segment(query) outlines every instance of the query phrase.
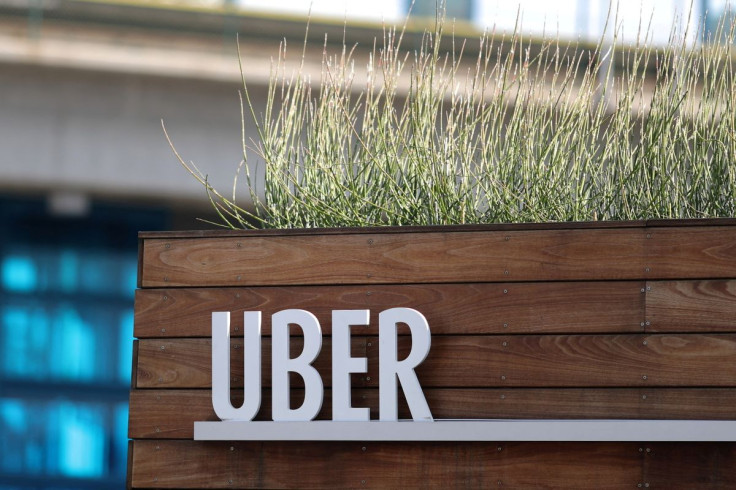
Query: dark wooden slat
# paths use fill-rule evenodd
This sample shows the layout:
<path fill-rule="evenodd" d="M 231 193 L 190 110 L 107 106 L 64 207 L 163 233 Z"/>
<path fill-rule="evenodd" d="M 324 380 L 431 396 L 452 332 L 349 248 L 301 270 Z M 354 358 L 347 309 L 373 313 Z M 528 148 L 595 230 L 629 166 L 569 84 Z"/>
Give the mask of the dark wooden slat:
<path fill-rule="evenodd" d="M 642 446 L 644 456 L 643 483 L 649 483 L 649 488 L 660 488 L 688 490 L 698 488 L 721 489 L 732 489 L 736 487 L 736 443 L 684 443 L 678 444 L 656 443 L 648 443 Z"/>
<path fill-rule="evenodd" d="M 211 336 L 211 315 L 213 311 L 231 311 L 232 336 L 242 336 L 242 311 L 258 310 L 263 312 L 263 332 L 270 335 L 270 316 L 277 311 L 292 308 L 306 309 L 318 317 L 324 333 L 331 333 L 331 311 L 341 309 L 371 309 L 371 325 L 359 332 L 376 334 L 378 330 L 378 312 L 391 307 L 410 307 L 422 312 L 428 320 L 433 334 L 544 333 L 592 333 L 639 332 L 644 318 L 644 282 L 602 282 L 504 283 L 356 286 L 344 286 L 162 289 L 137 290 L 136 295 L 135 335 L 140 338 L 163 337 Z"/>
<path fill-rule="evenodd" d="M 692 218 L 688 219 L 652 219 L 644 221 L 647 227 L 666 227 L 670 228 L 675 227 L 686 227 L 709 226 L 736 226 L 736 218 Z"/>
<path fill-rule="evenodd" d="M 721 420 L 736 419 L 736 390 L 713 388 L 676 389 L 658 388 L 612 389 L 457 389 L 425 388 L 424 392 L 433 415 L 437 419 L 642 419 Z M 218 420 L 212 408 L 211 391 L 206 389 L 188 390 L 135 390 L 131 392 L 130 407 L 129 438 L 191 439 L 193 435 L 193 422 L 198 421 Z M 378 419 L 378 391 L 374 389 L 353 389 L 353 407 L 370 407 L 372 420 Z M 262 405 L 256 420 L 271 420 L 270 390 L 264 389 L 262 396 Z M 331 393 L 328 388 L 325 392 L 323 407 L 317 419 L 331 420 Z M 400 396 L 399 417 L 409 419 L 411 414 Z M 234 389 L 232 397 L 234 406 L 239 406 L 243 394 Z M 300 392 L 294 395 L 300 400 L 304 395 Z"/>
<path fill-rule="evenodd" d="M 655 332 L 668 331 L 693 332 L 697 331 L 722 332 L 736 332 L 736 280 L 704 280 L 702 281 L 651 281 L 647 283 L 646 305 L 647 331 Z"/>
<path fill-rule="evenodd" d="M 646 257 L 647 277 L 653 279 L 703 278 L 736 278 L 736 227 L 728 226 L 711 226 L 703 227 L 653 228 L 647 230 Z"/>
<path fill-rule="evenodd" d="M 138 352 L 139 340 L 133 340 L 132 358 L 131 373 L 131 382 L 130 384 L 131 390 L 136 388 L 137 384 L 137 377 L 138 369 L 137 371 L 138 361 Z"/>
<path fill-rule="evenodd" d="M 127 448 L 126 476 L 126 489 L 129 490 L 132 488 L 132 481 L 133 459 L 133 441 L 128 441 Z"/>
<path fill-rule="evenodd" d="M 291 443 L 163 441 L 134 441 L 133 488 L 499 488 L 635 488 L 641 481 L 644 454 L 635 443 L 390 443 Z M 657 485 L 669 483 L 663 479 Z"/>
<path fill-rule="evenodd" d="M 137 246 L 137 268 L 136 287 L 141 289 L 142 285 L 143 267 L 144 262 L 143 258 L 144 246 L 144 239 L 139 236 Z"/>
<path fill-rule="evenodd" d="M 505 231 L 452 233 L 329 235 L 218 238 L 206 239 L 149 239 L 144 242 L 142 287 L 297 285 L 533 281 L 554 280 L 639 279 L 644 275 L 644 231 L 640 228 L 618 229 Z"/>
<path fill-rule="evenodd" d="M 383 234 L 395 233 L 406 234 L 411 233 L 493 231 L 552 230 L 584 229 L 633 228 L 642 228 L 648 226 L 649 222 L 641 220 L 623 221 L 554 222 L 544 223 L 506 223 L 412 226 L 345 227 L 333 228 L 256 229 L 228 230 L 218 229 L 178 231 L 142 231 L 137 235 L 142 239 L 213 238 L 224 237 L 285 236 L 362 234 L 385 233 Z M 712 220 L 657 220 L 658 226 L 680 226 L 681 222 L 685 226 L 708 224 L 736 224 L 736 220 L 722 219 Z"/>
<path fill-rule="evenodd" d="M 736 386 L 736 335 L 728 334 L 718 335 L 672 334 L 668 335 L 575 335 L 472 337 L 457 336 L 433 338 L 431 351 L 423 364 L 418 367 L 417 372 L 422 386 L 453 387 L 530 387 L 683 386 Z M 376 386 L 378 382 L 377 342 L 368 342 L 368 386 Z M 399 358 L 408 354 L 408 338 L 401 338 Z"/>
<path fill-rule="evenodd" d="M 151 339 L 138 341 L 137 388 L 199 388 L 211 386 L 211 339 Z M 313 364 L 320 374 L 326 387 L 331 385 L 331 342 L 329 338 L 325 338 L 319 355 Z M 242 342 L 234 341 L 231 345 L 231 383 L 233 387 L 243 387 L 243 365 Z M 271 338 L 262 338 L 262 386 L 271 386 Z M 367 338 L 352 338 L 352 357 L 365 357 Z M 302 347 L 302 338 L 292 337 L 292 356 L 298 355 Z M 353 375 L 353 385 L 357 386 L 363 383 L 363 376 Z M 295 375 L 292 379 L 292 386 L 297 387 L 302 383 L 301 377 Z"/>
<path fill-rule="evenodd" d="M 206 389 L 194 390 L 135 390 L 131 392 L 129 426 L 129 438 L 144 438 L 189 439 L 193 438 L 193 422 L 198 421 L 219 421 L 212 407 L 211 390 Z M 353 393 L 352 406 L 356 407 L 373 405 L 378 406 L 377 390 L 355 389 Z M 267 388 L 262 391 L 261 408 L 254 420 L 271 420 L 271 391 Z M 322 408 L 316 419 L 321 420 L 330 420 L 332 416 L 331 405 L 331 390 L 326 388 Z M 243 399 L 243 390 L 233 390 L 231 396 L 233 406 L 240 406 Z M 296 400 L 303 400 L 303 389 L 295 389 L 291 391 Z M 402 409 L 408 413 L 408 409 L 404 405 Z M 180 407 L 187 407 L 187 411 L 182 411 Z"/>
<path fill-rule="evenodd" d="M 653 227 L 669 227 L 736 226 L 736 218 L 698 218 L 696 219 L 662 219 L 615 221 L 526 223 L 507 223 L 419 226 L 348 227 L 334 228 L 224 230 L 216 229 L 207 230 L 171 231 L 145 231 L 139 232 L 139 238 L 144 239 L 211 238 L 218 237 L 286 236 L 307 235 L 329 235 L 385 233 L 419 233 L 438 232 L 502 231 L 580 229 L 632 228 Z"/>
<path fill-rule="evenodd" d="M 441 336 L 434 337 L 428 358 L 417 370 L 422 387 L 555 387 L 736 386 L 736 334 L 697 334 L 631 335 Z M 211 348 L 209 339 L 139 340 L 138 388 L 196 388 L 209 387 L 211 382 L 210 365 Z M 376 337 L 354 337 L 353 356 L 363 358 L 362 352 L 367 352 L 368 376 L 354 375 L 353 386 L 378 386 L 378 342 Z M 315 364 L 328 387 L 331 373 L 329 339 L 325 339 L 323 349 Z M 232 348 L 233 386 L 242 384 L 242 359 L 237 349 Z M 264 386 L 270 383 L 270 346 L 268 338 L 263 340 Z M 408 337 L 401 337 L 399 358 L 408 354 Z M 299 349 L 295 337 L 294 348 Z"/>

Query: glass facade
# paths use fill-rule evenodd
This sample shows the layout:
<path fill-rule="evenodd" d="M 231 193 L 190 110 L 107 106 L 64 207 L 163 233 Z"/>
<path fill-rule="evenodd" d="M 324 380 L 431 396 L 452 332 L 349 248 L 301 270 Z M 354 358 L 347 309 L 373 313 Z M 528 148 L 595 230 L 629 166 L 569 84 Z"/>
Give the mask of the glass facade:
<path fill-rule="evenodd" d="M 127 452 L 127 408 L 132 352 L 133 324 L 133 301 L 137 272 L 137 231 L 144 229 L 161 229 L 165 226 L 164 212 L 94 206 L 88 216 L 72 218 L 53 216 L 47 212 L 43 201 L 0 199 L 0 409 L 0 489 L 19 488 L 27 489 L 120 488 L 124 486 Z"/>

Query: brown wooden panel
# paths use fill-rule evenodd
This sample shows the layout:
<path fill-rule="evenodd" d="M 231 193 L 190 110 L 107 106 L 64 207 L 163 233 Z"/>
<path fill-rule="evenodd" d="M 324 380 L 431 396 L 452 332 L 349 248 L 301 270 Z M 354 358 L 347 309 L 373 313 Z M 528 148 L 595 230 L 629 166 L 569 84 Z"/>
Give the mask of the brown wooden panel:
<path fill-rule="evenodd" d="M 132 478 L 133 456 L 133 442 L 128 440 L 127 449 L 126 472 L 126 489 L 129 490 L 132 488 Z"/>
<path fill-rule="evenodd" d="M 392 442 L 380 443 L 304 442 L 300 443 L 250 442 L 139 441 L 134 441 L 132 487 L 137 488 L 485 488 L 635 488 L 641 482 L 644 453 L 636 443 L 408 443 Z M 653 484 L 666 485 L 669 481 L 665 475 Z"/>
<path fill-rule="evenodd" d="M 154 339 L 138 341 L 138 363 L 136 371 L 137 388 L 202 388 L 211 386 L 211 339 Z M 331 342 L 329 338 L 325 338 L 319 355 L 313 365 L 321 375 L 325 386 L 331 386 Z M 231 345 L 231 383 L 233 387 L 243 387 L 243 365 L 242 342 L 234 341 Z M 262 386 L 271 386 L 271 338 L 262 338 Z M 365 357 L 367 338 L 352 338 L 352 357 Z M 291 337 L 292 356 L 297 356 L 303 345 L 301 337 Z M 353 385 L 357 386 L 363 384 L 363 378 L 356 374 L 353 378 Z M 292 386 L 298 387 L 302 381 L 299 376 L 293 376 Z"/>
<path fill-rule="evenodd" d="M 704 488 L 723 489 L 732 489 L 736 487 L 736 443 L 701 443 L 670 444 L 662 443 L 648 443 L 641 446 L 644 459 L 643 481 L 644 485 L 649 484 L 649 488 L 686 489 Z"/>
<path fill-rule="evenodd" d="M 130 386 L 131 390 L 136 388 L 137 384 L 137 377 L 138 355 L 138 350 L 139 340 L 133 340 L 132 356 L 131 375 L 131 381 Z"/>
<path fill-rule="evenodd" d="M 433 334 L 534 333 L 593 333 L 638 332 L 643 330 L 641 324 L 644 320 L 644 282 L 609 282 L 495 283 L 407 285 L 283 287 L 164 289 L 137 290 L 136 295 L 135 334 L 138 338 L 161 337 L 209 337 L 211 333 L 211 315 L 213 311 L 231 311 L 232 336 L 242 336 L 242 311 L 263 310 L 263 332 L 270 335 L 270 316 L 277 311 L 292 308 L 306 309 L 318 317 L 324 333 L 331 333 L 331 311 L 339 309 L 371 309 L 371 325 L 359 332 L 378 334 L 378 312 L 390 307 L 412 307 L 427 316 Z"/>
<path fill-rule="evenodd" d="M 654 279 L 700 278 L 736 278 L 736 227 L 728 226 L 653 228 L 646 230 L 647 277 Z"/>
<path fill-rule="evenodd" d="M 377 233 L 365 234 L 214 238 L 210 239 L 148 239 L 144 241 L 142 287 L 290 285 L 531 281 L 552 280 L 636 279 L 644 277 L 644 231 L 638 228 L 613 229 L 548 230 L 396 234 Z"/>
<path fill-rule="evenodd" d="M 667 335 L 594 335 L 502 336 L 495 337 L 465 336 L 433 337 L 430 354 L 417 371 L 422 386 L 455 387 L 486 387 L 509 386 L 519 387 L 640 386 L 736 386 L 736 335 L 730 334 L 717 335 L 671 334 Z M 369 360 L 367 386 L 378 386 L 378 343 L 369 341 L 367 347 Z M 401 338 L 399 359 L 408 354 L 408 338 Z"/>
<path fill-rule="evenodd" d="M 736 386 L 736 334 L 697 335 L 693 334 L 630 335 L 544 335 L 514 336 L 434 336 L 429 356 L 417 370 L 421 384 L 426 387 L 531 387 L 640 386 Z M 138 388 L 196 388 L 209 387 L 211 383 L 211 345 L 209 339 L 139 340 Z M 354 386 L 378 386 L 378 342 L 376 337 L 353 337 L 353 356 L 362 358 L 367 351 L 368 376 L 353 375 Z M 329 339 L 325 339 L 323 349 L 315 364 L 326 385 L 330 384 L 331 371 Z M 242 358 L 233 341 L 233 386 L 242 385 Z M 264 338 L 263 347 L 264 369 L 264 387 L 270 384 L 270 342 Z M 401 337 L 399 358 L 408 354 L 408 337 Z M 300 349 L 295 341 L 294 349 Z"/>
<path fill-rule="evenodd" d="M 736 280 L 703 280 L 701 281 L 651 281 L 647 283 L 646 305 L 647 331 L 655 332 L 666 331 L 695 331 L 728 332 L 736 331 Z"/>
<path fill-rule="evenodd" d="M 723 420 L 736 419 L 736 390 L 715 388 L 671 389 L 663 388 L 597 389 L 457 389 L 427 388 L 423 390 L 435 419 L 525 419 L 642 419 Z M 210 389 L 188 390 L 136 390 L 131 392 L 130 405 L 129 438 L 192 439 L 194 421 L 218 420 L 212 408 Z M 371 419 L 378 419 L 378 389 L 353 389 L 353 407 L 368 406 L 371 410 Z M 263 391 L 261 408 L 256 420 L 271 420 L 271 407 L 270 390 Z M 317 419 L 331 419 L 331 391 L 326 389 L 323 408 Z M 411 418 L 408 408 L 400 396 L 399 418 Z M 232 399 L 236 407 L 242 400 L 242 391 L 233 390 Z M 297 399 L 303 399 L 303 394 L 295 389 Z"/>
<path fill-rule="evenodd" d="M 434 232 L 507 231 L 545 230 L 594 229 L 623 228 L 644 228 L 652 223 L 656 226 L 689 226 L 718 225 L 723 226 L 736 224 L 736 219 L 720 218 L 712 219 L 672 220 L 647 220 L 558 222 L 536 223 L 500 223 L 480 224 L 393 226 L 357 227 L 307 228 L 255 229 L 239 229 L 233 230 L 223 229 L 157 231 L 141 231 L 138 235 L 140 239 L 211 238 L 224 237 L 248 237 L 261 236 L 266 237 L 283 236 L 324 235 L 364 234 L 380 233 L 385 234 L 430 233 Z"/>

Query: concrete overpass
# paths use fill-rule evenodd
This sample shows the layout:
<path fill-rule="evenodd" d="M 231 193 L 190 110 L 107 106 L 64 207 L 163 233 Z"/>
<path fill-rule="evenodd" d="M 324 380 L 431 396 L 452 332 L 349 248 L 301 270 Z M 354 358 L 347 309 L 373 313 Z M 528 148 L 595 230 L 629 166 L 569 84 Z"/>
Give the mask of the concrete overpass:
<path fill-rule="evenodd" d="M 183 7 L 163 4 L 118 3 L 77 0 L 0 0 L 0 193 L 53 195 L 60 192 L 78 196 L 164 205 L 178 211 L 199 215 L 210 210 L 202 188 L 177 163 L 161 129 L 162 119 L 179 152 L 209 174 L 214 185 L 227 189 L 242 157 L 240 111 L 238 94 L 241 84 L 235 36 L 239 33 L 244 74 L 255 101 L 265 101 L 265 89 L 281 40 L 286 39 L 292 64 L 300 59 L 306 24 L 306 18 L 248 13 L 223 7 Z M 305 71 L 318 81 L 326 34 L 329 49 L 340 50 L 345 29 L 341 22 L 311 19 Z M 381 27 L 375 24 L 351 23 L 347 29 L 348 44 L 358 43 L 358 51 L 370 49 Z"/>

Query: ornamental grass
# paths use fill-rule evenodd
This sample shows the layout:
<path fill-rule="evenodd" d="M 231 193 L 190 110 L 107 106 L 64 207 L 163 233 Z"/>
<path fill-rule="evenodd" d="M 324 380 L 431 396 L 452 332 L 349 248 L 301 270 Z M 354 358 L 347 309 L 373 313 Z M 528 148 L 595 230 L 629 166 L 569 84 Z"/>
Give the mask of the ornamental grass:
<path fill-rule="evenodd" d="M 407 51 L 402 44 L 406 28 L 386 28 L 367 59 L 358 60 L 345 42 L 341 52 L 323 57 L 321 80 L 313 84 L 300 69 L 288 75 L 283 68 L 286 49 L 283 43 L 269 83 L 265 111 L 258 113 L 245 79 L 241 96 L 244 158 L 230 194 L 214 188 L 194 164 L 178 159 L 203 184 L 223 226 L 234 228 L 283 228 L 621 220 L 668 218 L 734 217 L 736 202 L 736 85 L 733 53 L 729 44 L 688 43 L 673 33 L 666 47 L 652 47 L 645 27 L 635 45 L 622 45 L 614 32 L 593 45 L 524 39 L 518 28 L 508 36 L 484 34 L 472 41 L 451 40 L 453 49 L 443 53 L 443 37 L 451 38 L 440 15 L 433 30 L 425 32 L 419 44 Z M 734 39 L 734 26 L 720 26 L 716 38 Z M 478 43 L 471 60 L 465 58 L 469 42 Z M 256 177 L 258 166 L 265 167 L 265 179 Z M 364 70 L 359 87 L 355 81 L 360 68 Z"/>

